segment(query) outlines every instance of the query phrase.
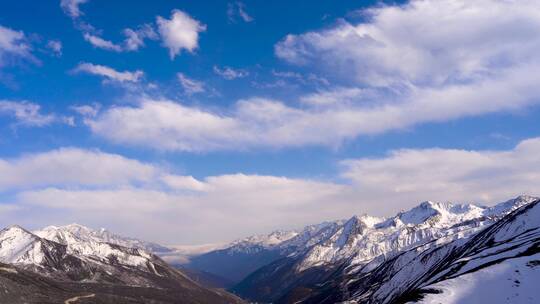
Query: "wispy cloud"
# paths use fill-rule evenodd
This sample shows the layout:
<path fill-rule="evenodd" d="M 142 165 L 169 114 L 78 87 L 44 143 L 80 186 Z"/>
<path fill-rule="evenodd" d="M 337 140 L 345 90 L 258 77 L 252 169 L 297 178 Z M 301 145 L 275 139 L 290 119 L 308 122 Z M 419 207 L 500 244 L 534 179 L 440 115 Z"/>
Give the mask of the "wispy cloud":
<path fill-rule="evenodd" d="M 60 122 L 72 125 L 73 121 L 72 118 L 64 116 L 58 116 L 54 114 L 42 114 L 41 107 L 39 104 L 23 101 L 0 100 L 0 115 L 5 115 L 12 116 L 16 121 L 16 125 L 32 127 L 42 127 L 55 122 Z"/>
<path fill-rule="evenodd" d="M 187 95 L 193 95 L 193 94 L 205 92 L 205 86 L 203 82 L 187 77 L 185 74 L 181 73 L 177 73 L 177 78 L 184 91 Z"/>
<path fill-rule="evenodd" d="M 141 47 L 145 45 L 145 39 L 156 40 L 160 37 L 158 35 L 151 24 L 144 24 L 138 28 L 134 30 L 133 29 L 125 28 L 123 32 L 126 37 L 124 44 L 124 49 L 130 51 L 136 51 Z"/>
<path fill-rule="evenodd" d="M 61 57 L 62 55 L 62 50 L 63 46 L 61 41 L 57 40 L 49 40 L 47 43 L 46 47 L 51 51 L 53 55 L 57 57 Z"/>
<path fill-rule="evenodd" d="M 83 62 L 73 69 L 73 72 L 78 73 L 87 73 L 100 76 L 105 78 L 110 81 L 127 82 L 137 82 L 141 80 L 144 75 L 144 72 L 139 70 L 133 71 L 125 71 L 121 72 L 109 67 L 102 65 L 98 65 L 90 63 Z"/>
<path fill-rule="evenodd" d="M 27 60 L 33 62 L 38 62 L 36 58 L 32 55 L 31 50 L 32 48 L 25 35 L 24 32 L 11 29 L 0 25 L 0 67 L 7 64 L 11 63 L 16 60 L 19 59 Z"/>
<path fill-rule="evenodd" d="M 72 18 L 78 18 L 83 14 L 79 6 L 89 1 L 90 0 L 60 0 L 60 5 L 65 14 L 66 14 Z"/>
<path fill-rule="evenodd" d="M 249 72 L 245 70 L 241 69 L 234 69 L 230 67 L 226 67 L 220 68 L 218 66 L 214 66 L 213 69 L 214 73 L 222 77 L 227 80 L 232 80 L 234 79 L 247 77 L 249 74 Z"/>
<path fill-rule="evenodd" d="M 236 22 L 239 17 L 243 22 L 250 22 L 254 21 L 254 18 L 247 13 L 246 10 L 245 5 L 243 2 L 237 1 L 236 2 L 232 2 L 228 3 L 227 15 L 228 17 L 229 22 Z"/>
<path fill-rule="evenodd" d="M 97 48 L 114 51 L 119 52 L 123 50 L 121 46 L 114 43 L 110 41 L 104 39 L 98 36 L 88 33 L 84 33 L 83 35 L 84 39 Z"/>

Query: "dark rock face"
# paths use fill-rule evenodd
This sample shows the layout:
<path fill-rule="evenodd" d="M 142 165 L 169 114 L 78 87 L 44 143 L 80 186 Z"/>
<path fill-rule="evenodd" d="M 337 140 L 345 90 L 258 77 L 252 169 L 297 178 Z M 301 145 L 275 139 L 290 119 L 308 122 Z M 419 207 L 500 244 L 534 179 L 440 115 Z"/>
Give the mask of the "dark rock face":
<path fill-rule="evenodd" d="M 246 299 L 252 301 L 268 303 L 293 303 L 311 293 L 316 287 L 318 283 L 327 281 L 338 268 L 325 266 L 317 267 L 312 267 L 301 272 L 291 271 L 300 259 L 287 257 L 278 260 L 257 270 L 242 281 L 229 290 L 234 293 Z"/>
<path fill-rule="evenodd" d="M 0 264 L 1 269 L 10 269 L 11 271 L 0 271 L 0 302 L 13 304 L 34 303 L 44 304 L 63 303 L 70 298 L 81 297 L 80 301 L 72 303 L 108 303 L 113 304 L 136 303 L 240 303 L 242 302 L 238 299 L 221 291 L 206 290 L 195 284 L 183 282 L 170 282 L 164 284 L 164 288 L 157 288 L 130 286 L 113 284 L 70 282 L 54 280 L 45 276 L 41 276 L 33 272 L 17 269 L 9 265 Z M 181 283 L 181 288 L 176 284 Z"/>

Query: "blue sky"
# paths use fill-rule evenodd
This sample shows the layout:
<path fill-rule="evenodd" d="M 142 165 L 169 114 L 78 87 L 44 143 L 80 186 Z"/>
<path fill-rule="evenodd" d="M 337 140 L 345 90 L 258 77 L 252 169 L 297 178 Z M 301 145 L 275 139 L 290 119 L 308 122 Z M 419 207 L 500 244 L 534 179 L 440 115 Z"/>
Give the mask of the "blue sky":
<path fill-rule="evenodd" d="M 221 241 L 280 228 L 289 228 L 365 212 L 383 217 L 427 199 L 490 204 L 522 193 L 537 194 L 540 142 L 538 71 L 540 67 L 540 6 L 534 1 L 460 1 L 432 0 L 404 2 L 348 1 L 174 1 L 141 2 L 88 0 L 22 1 L 4 4 L 0 17 L 0 172 L 0 216 L 5 224 L 18 223 L 37 228 L 43 225 L 76 222 L 94 227 L 103 226 L 126 234 L 168 243 L 200 243 Z"/>

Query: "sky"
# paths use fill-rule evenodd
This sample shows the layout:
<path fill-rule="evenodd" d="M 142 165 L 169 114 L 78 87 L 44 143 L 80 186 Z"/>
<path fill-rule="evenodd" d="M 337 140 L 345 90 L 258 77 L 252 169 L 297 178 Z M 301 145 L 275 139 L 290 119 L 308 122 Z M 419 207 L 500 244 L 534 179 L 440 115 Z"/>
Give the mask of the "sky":
<path fill-rule="evenodd" d="M 198 244 L 222 242 L 279 229 L 293 229 L 327 220 L 348 218 L 355 214 L 390 216 L 426 200 L 491 205 L 522 194 L 539 195 L 540 155 L 540 2 L 531 0 L 309 1 L 186 1 L 22 0 L 2 4 L 0 20 L 0 222 L 4 226 L 16 224 L 29 228 L 77 223 L 165 244 Z"/>

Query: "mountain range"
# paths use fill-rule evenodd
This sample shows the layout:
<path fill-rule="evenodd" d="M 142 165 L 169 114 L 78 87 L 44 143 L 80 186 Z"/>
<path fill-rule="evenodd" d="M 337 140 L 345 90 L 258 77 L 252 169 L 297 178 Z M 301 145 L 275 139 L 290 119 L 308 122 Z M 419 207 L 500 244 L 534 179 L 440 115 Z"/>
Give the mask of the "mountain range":
<path fill-rule="evenodd" d="M 91 298 L 90 303 L 242 303 L 240 299 L 222 290 L 206 288 L 197 283 L 180 271 L 170 266 L 157 256 L 141 248 L 120 245 L 149 245 L 122 238 L 101 231 L 95 231 L 79 225 L 69 225 L 62 227 L 48 227 L 42 230 L 31 232 L 19 226 L 10 226 L 0 231 L 0 303 L 61 303 Z"/>
<path fill-rule="evenodd" d="M 95 230 L 79 225 L 51 226 L 32 232 L 13 225 L 0 232 L 0 298 L 13 303 L 58 303 L 73 298 L 84 303 L 240 303 L 244 301 L 266 303 L 539 303 L 540 297 L 533 285 L 540 280 L 540 201 L 535 197 L 521 196 L 488 208 L 473 204 L 457 204 L 426 201 L 411 209 L 386 218 L 362 215 L 343 220 L 330 221 L 290 231 L 277 230 L 266 235 L 256 235 L 227 244 L 188 247 L 166 246 L 117 235 L 103 229 Z"/>

